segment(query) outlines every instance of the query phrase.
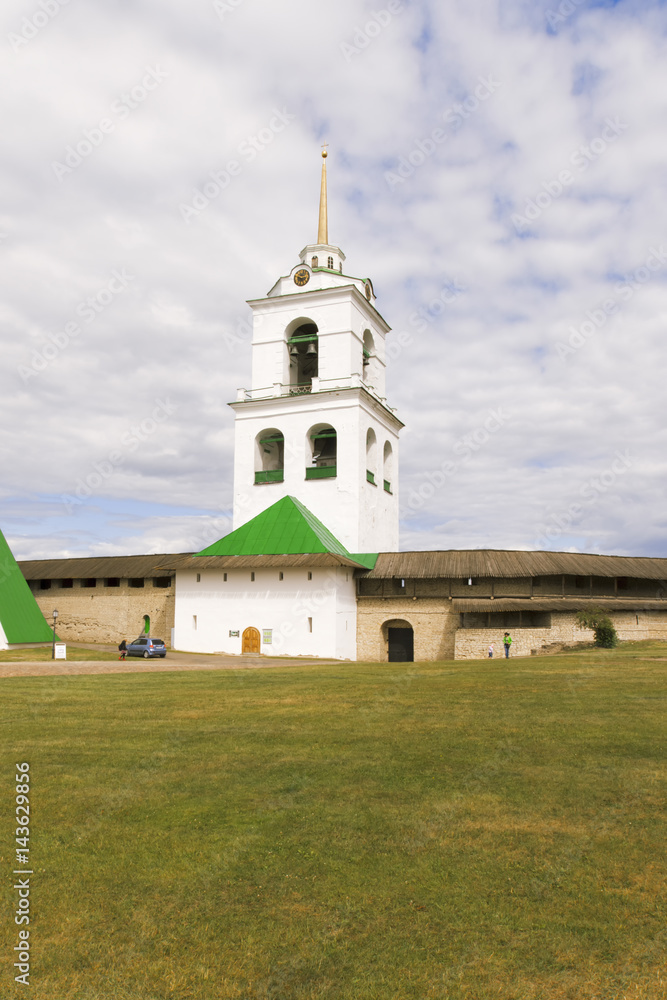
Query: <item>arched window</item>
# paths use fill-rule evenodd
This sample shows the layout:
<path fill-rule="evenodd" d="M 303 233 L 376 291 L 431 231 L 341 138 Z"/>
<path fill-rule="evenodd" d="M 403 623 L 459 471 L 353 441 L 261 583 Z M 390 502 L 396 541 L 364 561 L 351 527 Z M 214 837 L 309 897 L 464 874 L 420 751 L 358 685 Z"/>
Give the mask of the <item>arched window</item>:
<path fill-rule="evenodd" d="M 383 456 L 383 480 L 384 490 L 389 493 L 393 493 L 391 488 L 393 469 L 393 456 L 391 443 L 387 440 L 384 445 Z"/>
<path fill-rule="evenodd" d="M 312 268 L 317 268 L 318 266 L 318 258 L 317 256 L 313 256 L 311 260 L 311 264 Z"/>
<path fill-rule="evenodd" d="M 286 338 L 289 362 L 289 382 L 291 394 L 308 393 L 312 388 L 312 379 L 318 376 L 318 326 L 310 320 L 305 318 L 299 318 L 291 323 L 286 332 Z"/>
<path fill-rule="evenodd" d="M 330 270 L 334 268 L 334 260 L 332 256 L 327 257 L 327 266 Z"/>
<path fill-rule="evenodd" d="M 329 424 L 317 424 L 309 430 L 307 439 L 306 454 L 310 456 L 310 465 L 306 467 L 306 480 L 332 478 L 337 475 L 337 435 L 335 429 Z"/>
<path fill-rule="evenodd" d="M 377 460 L 377 440 L 376 435 L 373 429 L 369 428 L 367 432 L 366 441 L 366 477 L 367 481 L 375 485 L 376 484 Z"/>
<path fill-rule="evenodd" d="M 284 478 L 284 438 L 282 432 L 275 428 L 270 428 L 260 432 L 255 439 L 255 475 L 254 480 L 255 484 L 262 484 L 276 482 L 282 482 Z"/>

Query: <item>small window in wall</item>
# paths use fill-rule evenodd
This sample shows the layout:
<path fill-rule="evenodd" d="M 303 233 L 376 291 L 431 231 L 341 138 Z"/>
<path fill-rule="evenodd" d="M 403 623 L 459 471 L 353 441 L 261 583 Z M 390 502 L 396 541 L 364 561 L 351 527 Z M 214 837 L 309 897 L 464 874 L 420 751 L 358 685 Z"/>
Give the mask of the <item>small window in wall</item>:
<path fill-rule="evenodd" d="M 41 579 L 40 582 L 40 590 L 47 590 L 51 589 L 52 583 L 51 579 Z"/>
<path fill-rule="evenodd" d="M 251 582 L 254 582 L 255 580 L 255 572 L 251 572 L 250 576 Z"/>
<path fill-rule="evenodd" d="M 193 630 L 197 630 L 197 615 L 193 615 L 192 618 L 192 624 Z"/>
<path fill-rule="evenodd" d="M 131 578 L 129 581 L 129 586 L 132 588 L 140 589 L 144 588 L 144 578 Z"/>
<path fill-rule="evenodd" d="M 279 579 L 281 582 L 284 578 L 284 573 L 281 571 L 279 571 Z"/>
<path fill-rule="evenodd" d="M 307 574 L 307 578 L 310 582 L 312 579 L 312 572 L 310 571 L 309 570 Z"/>
<path fill-rule="evenodd" d="M 330 270 L 334 268 L 334 260 L 332 256 L 327 257 L 327 266 Z"/>
<path fill-rule="evenodd" d="M 82 588 L 96 588 L 96 578 L 86 578 L 81 580 L 81 584 Z"/>
<path fill-rule="evenodd" d="M 308 617 L 308 632 L 312 634 L 313 628 L 313 621 L 312 617 Z"/>
<path fill-rule="evenodd" d="M 312 268 L 317 268 L 318 266 L 318 257 L 314 255 L 311 259 L 311 264 Z"/>
<path fill-rule="evenodd" d="M 105 581 L 105 586 L 109 588 L 113 588 L 120 587 L 120 578 L 107 578 Z"/>
<path fill-rule="evenodd" d="M 197 583 L 201 582 L 201 573 L 197 573 L 196 576 L 196 581 Z"/>
<path fill-rule="evenodd" d="M 61 589 L 73 589 L 73 582 L 74 582 L 72 578 L 68 578 L 61 580 Z"/>
<path fill-rule="evenodd" d="M 228 578 L 228 574 L 226 573 L 227 572 L 223 573 L 223 582 L 227 582 Z"/>
<path fill-rule="evenodd" d="M 171 585 L 171 578 L 172 577 L 168 576 L 163 577 L 153 578 L 153 587 L 158 588 L 169 588 Z"/>

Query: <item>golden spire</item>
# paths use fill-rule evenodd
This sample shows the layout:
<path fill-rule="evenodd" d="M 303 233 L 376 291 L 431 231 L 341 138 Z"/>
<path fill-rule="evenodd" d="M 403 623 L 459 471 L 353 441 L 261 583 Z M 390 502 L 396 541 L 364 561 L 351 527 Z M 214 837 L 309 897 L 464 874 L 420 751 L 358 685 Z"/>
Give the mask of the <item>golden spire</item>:
<path fill-rule="evenodd" d="M 317 240 L 318 245 L 328 245 L 328 225 L 327 202 L 327 180 L 326 171 L 327 143 L 323 144 L 322 155 L 323 160 L 322 165 L 321 190 L 320 196 L 319 213 L 318 239 Z"/>

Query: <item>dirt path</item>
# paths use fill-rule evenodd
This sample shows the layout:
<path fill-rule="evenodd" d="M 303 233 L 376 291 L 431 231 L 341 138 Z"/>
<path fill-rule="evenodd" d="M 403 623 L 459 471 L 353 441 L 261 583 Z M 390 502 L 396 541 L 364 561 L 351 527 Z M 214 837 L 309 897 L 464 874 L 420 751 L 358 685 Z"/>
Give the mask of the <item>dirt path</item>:
<path fill-rule="evenodd" d="M 169 651 L 166 658 L 144 659 L 135 657 L 124 660 L 94 660 L 64 661 L 60 660 L 0 662 L 0 678 L 5 677 L 72 675 L 81 674 L 167 672 L 232 669 L 255 669 L 316 663 L 320 665 L 337 664 L 336 660 L 302 659 L 255 656 L 228 656 L 221 654 L 200 654 Z M 114 652 L 116 647 L 76 643 L 77 648 Z"/>

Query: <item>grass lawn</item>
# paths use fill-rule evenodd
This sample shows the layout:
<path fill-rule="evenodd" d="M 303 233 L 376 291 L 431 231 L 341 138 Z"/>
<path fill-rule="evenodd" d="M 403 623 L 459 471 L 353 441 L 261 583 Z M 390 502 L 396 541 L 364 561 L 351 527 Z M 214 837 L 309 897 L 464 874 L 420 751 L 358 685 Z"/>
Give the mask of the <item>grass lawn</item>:
<path fill-rule="evenodd" d="M 0 651 L 0 662 L 48 661 L 52 659 L 52 646 Z M 112 660 L 118 660 L 119 652 L 109 652 L 101 649 L 81 648 L 67 644 L 66 655 L 67 660 L 75 661 Z"/>
<path fill-rule="evenodd" d="M 562 656 L 455 663 L 299 665 L 257 670 L 1 679 L 4 802 L 13 808 L 15 762 L 28 761 L 31 775 L 31 988 L 13 983 L 12 948 L 17 943 L 11 875 L 6 878 L 0 996 L 53 1000 L 325 1000 L 586 1000 L 654 1000 L 667 996 L 665 913 L 664 761 L 667 644 L 645 643 Z M 5 807 L 0 850 L 6 873 L 14 868 L 13 819 Z"/>

